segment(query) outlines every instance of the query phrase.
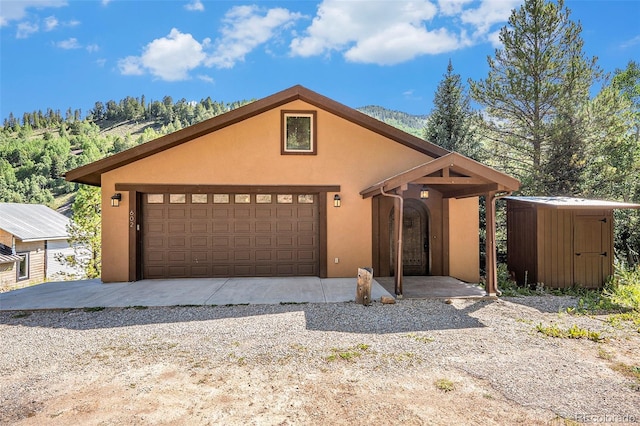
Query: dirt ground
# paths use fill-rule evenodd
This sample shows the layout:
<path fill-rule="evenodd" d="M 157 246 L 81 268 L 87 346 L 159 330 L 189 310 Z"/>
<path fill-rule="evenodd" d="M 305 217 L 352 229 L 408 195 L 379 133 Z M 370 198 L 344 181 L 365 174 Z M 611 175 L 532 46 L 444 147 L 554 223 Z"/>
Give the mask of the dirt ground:
<path fill-rule="evenodd" d="M 350 333 L 339 325 L 350 320 L 351 308 L 339 306 L 322 318 L 322 307 L 277 307 L 268 312 L 253 312 L 251 306 L 232 314 L 221 307 L 204 310 L 200 308 L 14 313 L 0 313 L 0 338 L 3 342 L 0 385 L 0 423 L 27 425 L 128 425 L 132 424 L 291 425 L 450 425 L 531 425 L 596 423 L 621 424 L 640 422 L 640 388 L 612 367 L 620 360 L 627 366 L 637 362 L 638 334 L 602 326 L 602 332 L 609 337 L 606 343 L 542 337 L 532 330 L 538 322 L 569 324 L 578 320 L 522 306 L 496 303 L 470 307 L 432 306 L 427 301 L 405 312 L 378 306 L 352 315 L 373 315 L 366 320 L 382 322 L 394 315 L 390 333 Z M 428 309 L 435 319 L 450 308 L 449 326 L 426 318 L 410 327 L 396 321 L 401 313 L 408 324 Z M 580 318 L 591 328 L 603 323 L 602 319 Z"/>

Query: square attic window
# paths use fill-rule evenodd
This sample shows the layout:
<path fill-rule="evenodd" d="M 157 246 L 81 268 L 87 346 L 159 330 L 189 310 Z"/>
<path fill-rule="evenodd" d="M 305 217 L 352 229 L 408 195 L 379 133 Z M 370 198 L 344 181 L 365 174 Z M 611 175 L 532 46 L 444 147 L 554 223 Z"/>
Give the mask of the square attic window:
<path fill-rule="evenodd" d="M 286 154 L 301 155 L 316 155 L 317 151 L 316 128 L 316 111 L 282 111 L 282 143 L 281 152 L 284 156 Z"/>

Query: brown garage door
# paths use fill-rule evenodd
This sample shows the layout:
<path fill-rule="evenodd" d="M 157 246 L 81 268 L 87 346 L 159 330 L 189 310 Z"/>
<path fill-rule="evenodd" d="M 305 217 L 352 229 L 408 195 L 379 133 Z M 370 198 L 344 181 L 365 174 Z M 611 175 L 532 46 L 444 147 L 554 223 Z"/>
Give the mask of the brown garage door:
<path fill-rule="evenodd" d="M 143 236 L 143 278 L 222 277 L 255 276 L 317 276 L 319 272 L 319 236 L 318 203 L 317 194 L 143 194 L 142 200 Z"/>

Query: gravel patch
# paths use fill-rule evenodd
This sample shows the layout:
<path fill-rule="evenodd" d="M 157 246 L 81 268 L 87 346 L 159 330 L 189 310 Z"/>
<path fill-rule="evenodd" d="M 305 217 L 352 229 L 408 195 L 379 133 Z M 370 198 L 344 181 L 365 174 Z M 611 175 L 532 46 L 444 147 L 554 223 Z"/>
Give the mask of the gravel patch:
<path fill-rule="evenodd" d="M 613 327 L 600 316 L 569 315 L 565 310 L 577 303 L 572 297 L 533 296 L 495 300 L 404 300 L 394 305 L 359 306 L 352 303 L 230 306 L 15 312 L 0 312 L 0 424 L 17 424 L 398 424 L 546 424 L 564 419 L 580 422 L 640 423 L 640 383 L 619 371 L 621 366 L 639 368 L 640 334 L 631 328 Z M 600 333 L 602 340 L 548 338 L 535 330 L 538 324 L 567 328 L 573 325 Z M 454 390 L 444 390 L 435 383 L 442 378 L 451 382 Z"/>

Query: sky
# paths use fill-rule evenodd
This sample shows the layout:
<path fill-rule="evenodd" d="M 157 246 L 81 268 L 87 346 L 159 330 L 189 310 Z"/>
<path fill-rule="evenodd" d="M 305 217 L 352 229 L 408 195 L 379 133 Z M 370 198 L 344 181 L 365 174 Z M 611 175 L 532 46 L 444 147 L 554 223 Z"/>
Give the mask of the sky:
<path fill-rule="evenodd" d="M 488 71 L 487 59 L 500 47 L 498 32 L 507 22 L 512 9 L 520 7 L 522 0 L 325 0 L 321 1 L 245 0 L 0 0 L 0 118 L 51 108 L 55 110 L 80 109 L 83 116 L 97 103 L 144 95 L 147 102 L 169 96 L 175 100 L 199 101 L 208 97 L 222 102 L 262 98 L 298 84 L 354 108 L 372 104 L 417 115 L 430 113 L 437 85 L 443 78 L 449 59 L 464 81 L 485 79 Z M 598 64 L 607 72 L 624 69 L 630 60 L 640 61 L 640 0 L 565 0 L 573 21 L 581 23 L 585 54 L 598 57 Z"/>

